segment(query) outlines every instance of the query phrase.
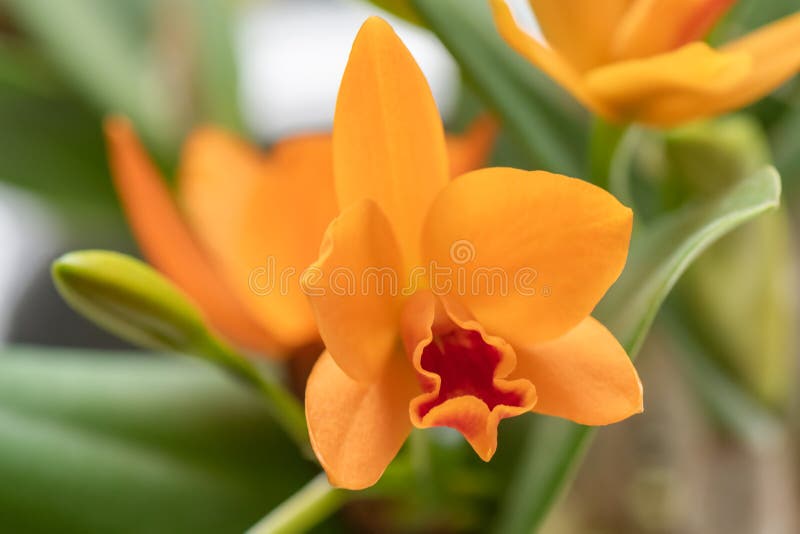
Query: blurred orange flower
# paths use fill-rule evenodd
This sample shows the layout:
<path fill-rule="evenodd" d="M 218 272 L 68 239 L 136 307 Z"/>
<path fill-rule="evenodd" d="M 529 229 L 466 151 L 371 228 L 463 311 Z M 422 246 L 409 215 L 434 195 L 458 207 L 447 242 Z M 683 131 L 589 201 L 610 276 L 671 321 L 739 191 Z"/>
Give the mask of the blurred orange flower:
<path fill-rule="evenodd" d="M 311 300 L 326 349 L 309 377 L 306 392 L 306 412 L 313 449 L 333 484 L 355 490 L 375 483 L 414 427 L 449 426 L 461 432 L 482 459 L 489 460 L 495 453 L 499 420 L 533 410 L 593 425 L 612 423 L 642 411 L 642 390 L 636 371 L 622 347 L 606 329 L 588 314 L 624 268 L 631 230 L 632 212 L 607 192 L 584 181 L 547 173 L 495 168 L 472 171 L 449 182 L 444 130 L 426 80 L 406 48 L 386 22 L 375 17 L 366 22 L 356 38 L 341 86 L 334 121 L 334 181 L 340 213 L 326 231 L 319 258 L 302 280 Z M 485 274 L 528 273 L 540 286 L 460 291 L 463 279 L 485 283 Z M 391 285 L 377 286 L 378 276 Z"/>
<path fill-rule="evenodd" d="M 280 358 L 287 351 L 319 340 L 311 309 L 299 283 L 299 275 L 315 258 L 325 229 L 337 212 L 332 171 L 331 134 L 301 136 L 281 141 L 265 153 L 232 134 L 209 126 L 196 130 L 186 142 L 180 163 L 176 200 L 138 140 L 129 122 L 123 118 L 112 118 L 105 122 L 112 170 L 119 195 L 134 234 L 146 258 L 192 298 L 219 332 L 240 346 Z M 487 115 L 475 121 L 465 135 L 448 138 L 454 175 L 481 165 L 491 152 L 497 126 Z"/>
<path fill-rule="evenodd" d="M 616 122 L 634 121 L 659 126 L 670 126 L 736 109 L 754 102 L 779 86 L 800 69 L 800 13 L 785 18 L 718 49 L 711 48 L 701 40 L 735 0 L 529 0 L 548 44 L 539 42 L 516 23 L 505 0 L 491 0 L 496 23 L 501 34 L 512 47 L 569 91 L 582 103 L 596 113 Z"/>

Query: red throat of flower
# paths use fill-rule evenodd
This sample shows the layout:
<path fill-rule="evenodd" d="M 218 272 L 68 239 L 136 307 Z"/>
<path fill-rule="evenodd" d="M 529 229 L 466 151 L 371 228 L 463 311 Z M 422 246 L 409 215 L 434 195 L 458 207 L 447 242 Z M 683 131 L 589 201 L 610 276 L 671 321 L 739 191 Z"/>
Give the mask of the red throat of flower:
<path fill-rule="evenodd" d="M 410 408 L 412 420 L 417 427 L 444 426 L 454 428 L 463 434 L 481 458 L 487 461 L 493 456 L 497 446 L 497 427 L 501 419 L 529 411 L 535 403 L 536 397 L 534 386 L 527 380 L 504 380 L 516 362 L 513 349 L 501 339 L 485 336 L 477 330 L 459 327 L 448 320 L 445 325 L 436 325 L 432 328 L 431 337 L 416 356 L 415 364 L 423 393 L 412 400 Z"/>
<path fill-rule="evenodd" d="M 682 29 L 678 34 L 676 48 L 691 42 L 704 39 L 706 35 L 713 27 L 716 23 L 737 0 L 707 0 L 698 7 L 691 17 L 685 22 Z"/>

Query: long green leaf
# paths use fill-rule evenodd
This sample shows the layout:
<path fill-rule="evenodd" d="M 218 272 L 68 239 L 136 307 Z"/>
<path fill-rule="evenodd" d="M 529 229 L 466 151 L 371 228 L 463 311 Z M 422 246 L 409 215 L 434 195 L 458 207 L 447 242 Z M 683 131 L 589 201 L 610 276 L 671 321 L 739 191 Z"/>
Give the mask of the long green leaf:
<path fill-rule="evenodd" d="M 19 39 L 0 35 L 0 87 L 6 87 L 18 90 L 23 93 L 40 96 L 48 96 L 54 93 L 60 86 L 59 82 L 43 59 L 31 46 Z"/>
<path fill-rule="evenodd" d="M 723 194 L 703 204 L 690 205 L 649 228 L 644 228 L 634 239 L 625 271 L 597 308 L 596 315 L 621 341 L 631 355 L 637 353 L 661 304 L 681 275 L 697 256 L 712 243 L 738 226 L 768 210 L 774 209 L 779 205 L 781 189 L 780 176 L 773 167 L 765 167 L 750 177 L 736 184 Z"/>
<path fill-rule="evenodd" d="M 787 192 L 795 193 L 800 183 L 800 96 L 795 103 L 772 129 L 771 136 L 776 165 L 784 178 Z"/>
<path fill-rule="evenodd" d="M 108 172 L 102 134 L 97 116 L 89 111 L 84 104 L 69 95 L 58 94 L 48 95 L 33 93 L 0 80 L 0 114 L 3 126 L 0 130 L 0 180 L 28 190 L 47 201 L 68 219 L 71 227 L 81 231 L 81 235 L 124 235 L 125 228 Z"/>
<path fill-rule="evenodd" d="M 48 0 L 6 0 L 4 4 L 16 22 L 32 36 L 65 75 L 103 112 L 124 113 L 133 119 L 146 138 L 165 153 L 169 153 L 175 146 L 180 133 L 174 103 L 170 101 L 166 84 L 160 75 L 158 67 L 147 47 L 136 45 L 118 19 L 111 15 L 109 3 L 95 0 L 72 0 L 68 2 L 55 2 Z"/>
<path fill-rule="evenodd" d="M 509 48 L 496 31 L 487 0 L 411 0 L 414 6 L 428 27 L 433 30 L 460 64 L 466 78 L 485 101 L 501 118 L 528 156 L 531 166 L 574 176 L 581 176 L 583 156 L 587 142 L 585 117 L 568 97 L 540 72 Z"/>
<path fill-rule="evenodd" d="M 189 4 L 193 10 L 198 37 L 198 48 L 200 72 L 199 88 L 203 119 L 233 131 L 241 131 L 243 126 L 238 103 L 238 77 L 234 54 L 233 37 L 233 13 L 234 3 L 227 0 L 191 0 Z"/>
<path fill-rule="evenodd" d="M 303 460 L 292 443 L 273 424 L 258 397 L 236 385 L 215 370 L 187 358 L 158 358 L 130 352 L 100 352 L 15 348 L 0 351 L 0 527 L 3 532 L 48 533 L 197 533 L 242 532 L 269 508 L 278 505 L 318 471 L 317 467 Z"/>
<path fill-rule="evenodd" d="M 792 0 L 740 0 L 735 2 L 728 14 L 713 32 L 710 39 L 712 43 L 718 45 L 729 41 L 793 13 L 797 10 L 797 3 Z"/>
<path fill-rule="evenodd" d="M 626 270 L 598 307 L 595 314 L 617 337 L 632 357 L 636 356 L 663 301 L 681 275 L 697 256 L 713 242 L 744 222 L 779 205 L 780 179 L 775 169 L 768 167 L 734 186 L 724 194 L 703 204 L 688 206 L 649 228 L 642 228 L 634 237 Z M 530 533 L 537 529 L 569 480 L 593 432 L 590 428 L 561 420 L 543 417 L 535 419 L 529 435 L 529 440 L 515 478 L 509 486 L 496 531 L 505 534 Z"/>

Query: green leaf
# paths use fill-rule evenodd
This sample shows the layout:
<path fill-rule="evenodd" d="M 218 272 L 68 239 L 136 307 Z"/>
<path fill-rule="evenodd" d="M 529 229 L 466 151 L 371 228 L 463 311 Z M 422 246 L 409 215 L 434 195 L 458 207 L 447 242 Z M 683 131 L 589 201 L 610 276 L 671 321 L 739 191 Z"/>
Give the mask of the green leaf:
<path fill-rule="evenodd" d="M 637 353 L 661 304 L 681 275 L 700 253 L 717 240 L 745 222 L 779 205 L 781 186 L 779 175 L 773 167 L 765 167 L 750 177 L 734 185 L 722 194 L 701 204 L 690 205 L 638 232 L 634 239 L 625 271 L 596 309 L 596 316 L 617 336 L 632 356 Z"/>
<path fill-rule="evenodd" d="M 158 358 L 130 352 L 102 352 L 15 348 L 0 350 L 0 512 L 3 531 L 32 533 L 199 533 L 242 532 L 265 512 L 279 504 L 319 470 L 301 458 L 293 445 L 271 421 L 258 397 L 239 387 L 213 369 L 186 358 Z"/>
<path fill-rule="evenodd" d="M 510 48 L 497 33 L 488 4 L 485 0 L 412 0 L 413 5 L 428 27 L 432 29 L 459 63 L 466 78 L 485 101 L 499 116 L 528 156 L 530 167 L 576 176 L 582 175 L 582 162 L 587 144 L 585 115 L 572 100 L 543 74 Z"/>
<path fill-rule="evenodd" d="M 49 0 L 6 0 L 4 5 L 14 20 L 33 38 L 70 81 L 103 112 L 124 113 L 134 120 L 142 134 L 164 153 L 169 153 L 176 145 L 180 133 L 177 114 L 178 107 L 171 101 L 166 83 L 159 73 L 159 66 L 150 50 L 129 38 L 131 32 L 122 23 L 121 17 L 113 16 L 113 4 L 96 0 L 72 0 L 68 2 L 53 2 Z"/>
<path fill-rule="evenodd" d="M 780 179 L 775 169 L 767 167 L 732 187 L 724 193 L 701 204 L 690 205 L 654 223 L 651 227 L 641 228 L 635 233 L 625 271 L 597 308 L 595 315 L 612 331 L 632 357 L 636 356 L 663 301 L 682 274 L 697 256 L 712 243 L 742 223 L 778 206 L 780 194 Z M 534 420 L 517 474 L 509 486 L 496 531 L 506 534 L 529 533 L 537 529 L 569 480 L 593 432 L 591 428 L 552 418 L 541 417 Z"/>
<path fill-rule="evenodd" d="M 46 63 L 34 49 L 20 39 L 0 35 L 0 86 L 10 87 L 27 93 L 44 96 L 52 94 L 54 89 L 60 84 Z"/>
<path fill-rule="evenodd" d="M 293 396 L 280 386 L 274 379 L 265 377 L 252 363 L 235 352 L 208 330 L 200 313 L 184 294 L 165 278 L 146 264 L 129 256 L 109 251 L 80 251 L 66 254 L 54 262 L 52 272 L 57 289 L 72 307 L 102 327 L 124 339 L 139 346 L 160 351 L 171 351 L 197 356 L 218 365 L 239 379 L 259 390 L 269 402 L 272 415 L 305 452 L 308 446 L 307 430 L 302 408 Z"/>
<path fill-rule="evenodd" d="M 238 77 L 233 46 L 233 10 L 235 4 L 227 0 L 192 0 L 189 4 L 194 13 L 194 19 L 198 37 L 199 87 L 201 111 L 204 119 L 233 131 L 242 131 L 243 126 L 238 103 Z"/>
<path fill-rule="evenodd" d="M 800 183 L 800 97 L 798 97 L 791 108 L 781 118 L 772 129 L 770 133 L 775 159 L 775 163 L 783 178 L 788 192 L 795 193 Z"/>
<path fill-rule="evenodd" d="M 0 180 L 30 191 L 46 201 L 67 219 L 71 228 L 82 235 L 103 235 L 124 236 L 126 232 L 106 164 L 104 145 L 98 117 L 78 101 L 63 94 L 45 95 L 12 86 L 4 80 L 0 82 L 0 114 L 3 118 L 3 126 L 0 130 Z"/>
<path fill-rule="evenodd" d="M 723 44 L 757 29 L 765 25 L 796 12 L 797 8 L 797 3 L 793 1 L 781 0 L 740 0 L 735 2 L 728 14 L 713 32 L 710 40 L 717 45 Z"/>

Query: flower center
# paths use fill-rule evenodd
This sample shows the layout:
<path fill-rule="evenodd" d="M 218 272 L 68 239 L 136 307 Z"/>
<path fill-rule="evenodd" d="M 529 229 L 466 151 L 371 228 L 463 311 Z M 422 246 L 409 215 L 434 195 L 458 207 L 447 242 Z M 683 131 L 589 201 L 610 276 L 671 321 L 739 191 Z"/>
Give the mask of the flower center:
<path fill-rule="evenodd" d="M 424 348 L 421 359 L 421 366 L 424 370 L 439 376 L 441 380 L 438 396 L 423 403 L 418 406 L 418 414 L 422 418 L 432 409 L 450 399 L 463 396 L 473 396 L 484 402 L 490 411 L 499 405 L 517 406 L 524 402 L 523 393 L 518 391 L 503 391 L 496 386 L 494 377 L 495 371 L 502 358 L 501 350 L 484 341 L 479 332 L 456 328 L 448 332 L 435 336 L 430 344 Z M 433 381 L 428 377 L 420 376 L 424 390 L 431 391 L 435 388 Z"/>

